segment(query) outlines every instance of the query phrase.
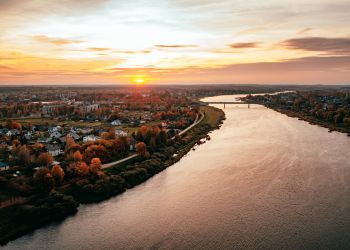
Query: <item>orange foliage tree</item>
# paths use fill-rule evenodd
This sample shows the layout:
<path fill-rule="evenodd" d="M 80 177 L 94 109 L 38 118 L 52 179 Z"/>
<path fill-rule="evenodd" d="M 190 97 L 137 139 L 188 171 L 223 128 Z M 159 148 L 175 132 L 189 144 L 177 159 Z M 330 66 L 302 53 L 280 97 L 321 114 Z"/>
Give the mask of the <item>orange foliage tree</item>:
<path fill-rule="evenodd" d="M 98 173 L 101 169 L 102 165 L 100 159 L 98 158 L 94 158 L 91 160 L 90 167 L 90 172 L 94 174 L 98 174 Z"/>
<path fill-rule="evenodd" d="M 144 157 L 147 156 L 147 152 L 148 153 L 146 144 L 144 142 L 140 142 L 136 144 L 136 152 L 140 155 Z"/>
<path fill-rule="evenodd" d="M 47 167 L 52 164 L 53 160 L 53 158 L 50 153 L 45 152 L 43 153 L 41 153 L 37 159 L 37 164 L 40 166 Z"/>
<path fill-rule="evenodd" d="M 62 182 L 64 178 L 65 174 L 62 168 L 58 165 L 54 165 L 52 169 L 51 170 L 51 174 L 54 180 L 56 185 L 60 185 Z"/>

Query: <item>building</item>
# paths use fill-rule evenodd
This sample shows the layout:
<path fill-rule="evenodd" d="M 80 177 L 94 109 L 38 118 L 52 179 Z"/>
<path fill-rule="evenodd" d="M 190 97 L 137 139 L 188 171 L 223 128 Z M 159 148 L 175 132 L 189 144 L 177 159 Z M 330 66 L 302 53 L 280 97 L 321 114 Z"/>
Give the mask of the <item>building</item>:
<path fill-rule="evenodd" d="M 85 143 L 89 141 L 90 141 L 94 142 L 98 139 L 100 138 L 94 135 L 88 135 L 83 137 L 83 142 Z"/>
<path fill-rule="evenodd" d="M 111 125 L 118 126 L 122 124 L 120 120 L 119 121 L 118 119 L 113 121 L 112 120 Z"/>
<path fill-rule="evenodd" d="M 61 148 L 59 144 L 47 144 L 46 147 L 47 150 L 49 154 L 50 154 L 54 157 L 59 155 L 62 154 L 63 154 L 63 150 Z"/>
<path fill-rule="evenodd" d="M 115 133 L 116 136 L 119 137 L 126 137 L 127 136 L 127 132 L 125 132 L 122 130 L 116 130 Z"/>

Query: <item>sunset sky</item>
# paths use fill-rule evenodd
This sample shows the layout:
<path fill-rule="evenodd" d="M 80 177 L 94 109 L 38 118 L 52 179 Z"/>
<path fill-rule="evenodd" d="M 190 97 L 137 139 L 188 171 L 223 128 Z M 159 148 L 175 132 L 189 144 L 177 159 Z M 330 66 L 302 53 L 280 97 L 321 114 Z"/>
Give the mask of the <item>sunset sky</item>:
<path fill-rule="evenodd" d="M 258 1 L 244 0 L 223 0 L 219 1 L 197 0 L 59 0 L 0 0 L 0 84 L 124 84 L 142 80 L 151 84 L 193 84 L 248 83 L 275 84 L 279 83 L 312 84 L 350 84 L 350 0 L 295 0 L 291 1 L 271 0 Z"/>

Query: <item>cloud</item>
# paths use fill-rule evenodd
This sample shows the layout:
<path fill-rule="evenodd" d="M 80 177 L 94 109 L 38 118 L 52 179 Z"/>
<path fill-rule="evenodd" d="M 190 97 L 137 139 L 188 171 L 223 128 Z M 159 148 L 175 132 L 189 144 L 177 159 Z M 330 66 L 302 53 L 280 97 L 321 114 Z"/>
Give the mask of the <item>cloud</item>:
<path fill-rule="evenodd" d="M 112 50 L 110 48 L 98 47 L 92 47 L 88 48 L 88 50 L 93 51 L 103 51 Z"/>
<path fill-rule="evenodd" d="M 255 48 L 259 46 L 259 43 L 255 42 L 247 42 L 243 43 L 234 43 L 229 45 L 229 47 L 236 49 L 242 49 Z"/>
<path fill-rule="evenodd" d="M 301 35 L 307 33 L 313 29 L 309 28 L 303 28 L 305 29 L 302 29 L 296 33 L 299 35 Z"/>
<path fill-rule="evenodd" d="M 291 49 L 295 49 L 307 51 L 316 51 L 323 52 L 330 55 L 350 55 L 350 38 L 334 38 L 314 37 L 307 37 L 303 38 L 298 38 L 286 40 L 281 43 L 281 45 L 287 48 Z"/>
<path fill-rule="evenodd" d="M 60 38 L 50 37 L 43 35 L 36 35 L 32 37 L 34 38 L 33 39 L 40 42 L 50 43 L 58 46 L 70 44 L 80 43 L 84 41 L 68 39 Z"/>
<path fill-rule="evenodd" d="M 231 84 L 238 83 L 261 84 L 349 84 L 350 64 L 350 56 L 333 56 L 323 57 L 307 57 L 276 62 L 263 62 L 239 64 L 234 64 L 213 68 L 197 68 L 187 72 L 182 69 L 175 69 L 176 74 L 172 71 L 163 76 L 162 81 L 165 83 L 192 83 L 215 84 L 220 83 Z"/>
<path fill-rule="evenodd" d="M 56 14 L 61 14 L 66 15 L 67 13 L 72 14 L 89 10 L 93 10 L 97 7 L 102 5 L 108 2 L 108 0 L 83 0 L 85 1 L 67 0 L 56 1 L 36 0 L 35 1 L 29 0 L 25 1 L 21 0 L 0 0 L 0 12 L 5 11 L 3 12 L 14 11 L 19 11 L 23 14 L 27 13 L 34 14 L 52 14 L 52 9 L 54 9 Z"/>
<path fill-rule="evenodd" d="M 9 70 L 13 70 L 13 68 L 6 66 L 0 65 L 0 71 L 4 70 L 8 71 Z"/>
<path fill-rule="evenodd" d="M 155 45 L 155 47 L 160 48 L 191 48 L 200 47 L 197 45 Z"/>
<path fill-rule="evenodd" d="M 150 50 L 138 50 L 140 51 L 136 50 L 135 51 L 133 50 L 114 50 L 111 52 L 118 54 L 147 54 L 153 52 Z"/>

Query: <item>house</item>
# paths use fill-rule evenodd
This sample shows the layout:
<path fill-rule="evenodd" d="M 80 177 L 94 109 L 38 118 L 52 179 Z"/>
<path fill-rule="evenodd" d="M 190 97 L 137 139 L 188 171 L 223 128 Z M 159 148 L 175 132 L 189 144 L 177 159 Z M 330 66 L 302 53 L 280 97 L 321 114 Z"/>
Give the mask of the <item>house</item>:
<path fill-rule="evenodd" d="M 47 115 L 52 113 L 54 108 L 53 106 L 47 105 L 45 106 L 43 106 L 42 109 L 42 114 Z"/>
<path fill-rule="evenodd" d="M 22 136 L 27 140 L 31 140 L 32 138 L 32 134 L 29 130 L 28 132 L 27 132 Z"/>
<path fill-rule="evenodd" d="M 48 144 L 47 143 L 46 148 L 49 154 L 51 154 L 53 157 L 57 156 L 64 153 L 63 152 L 63 151 L 59 145 L 60 144 L 51 143 L 53 144 Z"/>
<path fill-rule="evenodd" d="M 116 136 L 119 137 L 126 137 L 127 136 L 127 132 L 125 132 L 122 130 L 116 130 L 115 133 Z"/>
<path fill-rule="evenodd" d="M 79 140 L 80 138 L 80 137 L 77 133 L 73 132 L 71 132 L 66 135 L 69 136 L 75 140 Z"/>
<path fill-rule="evenodd" d="M 55 131 L 50 134 L 50 138 L 54 138 L 58 139 L 58 138 L 62 137 L 62 134 L 56 130 L 57 131 Z"/>
<path fill-rule="evenodd" d="M 112 120 L 111 125 L 118 126 L 122 124 L 120 120 L 119 121 L 118 119 L 113 121 Z"/>
<path fill-rule="evenodd" d="M 11 136 L 15 135 L 19 135 L 20 133 L 20 131 L 16 129 L 11 129 L 13 130 L 10 130 L 5 134 L 10 137 Z"/>
<path fill-rule="evenodd" d="M 94 130 L 91 128 L 83 128 L 85 129 L 80 129 L 80 133 L 83 134 L 88 134 L 92 132 Z"/>
<path fill-rule="evenodd" d="M 7 134 L 8 130 L 7 128 L 2 128 L 4 129 L 0 129 L 0 135 L 4 135 Z"/>
<path fill-rule="evenodd" d="M 83 137 L 83 142 L 85 143 L 89 141 L 93 141 L 94 142 L 98 139 L 100 138 L 94 135 L 88 135 Z"/>
<path fill-rule="evenodd" d="M 81 107 L 81 110 L 86 112 L 90 112 L 98 109 L 99 108 L 99 104 L 91 104 L 89 105 L 88 105 Z"/>
<path fill-rule="evenodd" d="M 50 127 L 48 128 L 48 132 L 52 133 L 55 132 L 60 131 L 61 130 L 61 126 L 53 126 L 55 127 Z"/>
<path fill-rule="evenodd" d="M 0 162 L 0 171 L 4 171 L 9 169 L 9 164 L 4 162 Z"/>

